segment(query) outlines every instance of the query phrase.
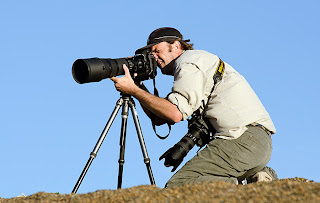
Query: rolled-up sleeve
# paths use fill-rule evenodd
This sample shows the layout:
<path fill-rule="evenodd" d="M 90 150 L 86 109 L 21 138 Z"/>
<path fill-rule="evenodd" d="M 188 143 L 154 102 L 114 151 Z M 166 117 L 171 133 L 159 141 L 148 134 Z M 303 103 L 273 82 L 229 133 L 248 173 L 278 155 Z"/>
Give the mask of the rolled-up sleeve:
<path fill-rule="evenodd" d="M 207 82 L 208 76 L 202 71 L 198 68 L 196 64 L 190 63 L 181 63 L 176 68 L 174 78 L 174 84 L 172 90 L 172 92 L 168 94 L 167 98 L 171 103 L 175 104 L 183 115 L 183 120 L 185 120 L 196 110 L 200 107 L 202 101 L 205 97 L 205 92 L 209 88 L 205 86 L 209 83 Z"/>

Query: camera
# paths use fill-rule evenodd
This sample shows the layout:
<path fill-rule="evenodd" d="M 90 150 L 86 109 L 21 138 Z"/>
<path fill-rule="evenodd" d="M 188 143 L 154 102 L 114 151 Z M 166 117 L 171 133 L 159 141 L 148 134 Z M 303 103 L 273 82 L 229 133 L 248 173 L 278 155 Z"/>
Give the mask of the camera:
<path fill-rule="evenodd" d="M 78 59 L 73 63 L 72 70 L 72 74 L 75 81 L 80 84 L 94 82 L 98 82 L 104 79 L 113 77 L 115 76 L 124 75 L 123 64 L 127 66 L 130 72 L 131 76 L 136 75 L 133 80 L 140 81 L 151 79 L 154 79 L 157 73 L 156 72 L 157 64 L 155 59 L 152 53 L 147 49 L 139 51 L 138 49 L 135 53 L 135 56 L 131 58 L 120 58 L 116 59 L 106 58 L 107 59 L 99 58 Z"/>
<path fill-rule="evenodd" d="M 164 166 L 173 166 L 171 172 L 175 171 L 178 166 L 180 165 L 184 158 L 191 149 L 196 145 L 202 147 L 214 139 L 215 130 L 212 126 L 210 122 L 199 113 L 199 110 L 197 110 L 188 121 L 188 133 L 176 144 L 171 148 L 166 151 L 158 160 L 165 158 Z"/>

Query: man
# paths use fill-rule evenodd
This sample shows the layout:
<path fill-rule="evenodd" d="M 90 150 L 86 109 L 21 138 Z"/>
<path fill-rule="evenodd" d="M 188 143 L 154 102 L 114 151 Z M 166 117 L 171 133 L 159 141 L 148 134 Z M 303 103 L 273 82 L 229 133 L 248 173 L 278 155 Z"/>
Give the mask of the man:
<path fill-rule="evenodd" d="M 245 79 L 228 64 L 224 62 L 215 55 L 202 50 L 193 50 L 192 44 L 186 43 L 190 40 L 183 40 L 182 34 L 174 28 L 165 27 L 153 31 L 150 35 L 146 46 L 140 49 L 150 49 L 153 54 L 162 73 L 174 76 L 174 84 L 172 90 L 166 98 L 160 98 L 149 93 L 138 86 L 130 76 L 128 68 L 124 66 L 125 75 L 120 78 L 114 77 L 110 79 L 115 83 L 115 88 L 120 92 L 131 95 L 138 100 L 148 115 L 150 111 L 156 115 L 156 124 L 159 125 L 167 122 L 176 123 L 188 118 L 198 109 L 205 112 L 205 116 L 210 122 L 216 131 L 214 135 L 215 139 L 209 142 L 205 148 L 189 161 L 167 182 L 166 187 L 170 188 L 189 183 L 195 183 L 203 181 L 223 181 L 237 183 L 245 179 L 249 182 L 277 179 L 276 175 L 272 169 L 266 166 L 270 159 L 272 150 L 272 143 L 271 136 L 276 130 L 269 115 L 252 89 Z M 217 69 L 223 67 L 221 80 L 213 80 Z"/>

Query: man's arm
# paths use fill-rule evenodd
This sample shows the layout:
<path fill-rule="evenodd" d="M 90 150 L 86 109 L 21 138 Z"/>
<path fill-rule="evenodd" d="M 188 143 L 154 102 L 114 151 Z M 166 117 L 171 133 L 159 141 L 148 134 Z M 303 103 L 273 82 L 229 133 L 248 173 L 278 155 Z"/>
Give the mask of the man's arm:
<path fill-rule="evenodd" d="M 155 124 L 157 126 L 163 125 L 164 124 L 168 122 L 168 121 L 160 117 L 153 113 L 148 109 L 145 107 L 140 103 L 141 106 L 146 115 L 151 119 L 152 119 L 154 125 Z M 173 124 L 172 122 L 171 124 Z"/>
<path fill-rule="evenodd" d="M 166 99 L 155 96 L 139 88 L 139 89 L 132 94 L 136 99 L 138 99 L 142 106 L 151 111 L 151 112 L 164 119 L 176 123 L 182 120 L 182 115 L 180 111 L 178 110 L 177 106 L 173 104 L 167 100 Z"/>
<path fill-rule="evenodd" d="M 143 110 L 150 119 L 152 119 L 153 124 L 155 124 L 157 126 L 164 125 L 162 124 L 168 123 L 168 121 L 160 117 L 153 113 L 142 104 L 140 103 L 141 106 Z M 146 87 L 141 81 L 140 84 L 135 83 L 140 87 L 138 88 L 140 88 L 145 91 L 149 93 L 150 93 L 148 89 Z M 173 124 L 175 123 L 170 123 Z"/>
<path fill-rule="evenodd" d="M 125 94 L 131 95 L 137 99 L 141 104 L 142 106 L 156 115 L 168 121 L 176 123 L 182 120 L 182 115 L 177 106 L 173 104 L 167 100 L 166 99 L 155 96 L 139 88 L 134 82 L 127 67 L 128 66 L 123 65 L 123 67 L 125 74 L 124 76 L 120 78 L 112 77 L 111 79 L 115 84 L 116 89 L 121 92 Z"/>

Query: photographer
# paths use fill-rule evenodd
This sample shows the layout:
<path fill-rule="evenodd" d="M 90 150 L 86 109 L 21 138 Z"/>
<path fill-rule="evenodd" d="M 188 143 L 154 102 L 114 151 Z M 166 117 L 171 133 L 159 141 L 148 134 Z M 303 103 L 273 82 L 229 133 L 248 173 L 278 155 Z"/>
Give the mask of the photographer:
<path fill-rule="evenodd" d="M 122 93 L 131 95 L 139 101 L 149 117 L 151 112 L 156 115 L 153 119 L 156 125 L 167 123 L 175 123 L 185 120 L 198 110 L 210 124 L 213 128 L 214 139 L 207 144 L 205 148 L 189 161 L 167 182 L 166 187 L 170 188 L 184 184 L 205 181 L 221 181 L 232 182 L 237 184 L 246 178 L 248 182 L 273 180 L 277 178 L 275 172 L 270 168 L 266 166 L 270 159 L 272 151 L 272 143 L 271 136 L 276 130 L 269 115 L 252 89 L 245 79 L 228 64 L 224 62 L 215 55 L 202 50 L 193 50 L 192 44 L 188 44 L 189 40 L 184 40 L 180 32 L 173 28 L 165 27 L 153 31 L 148 38 L 147 45 L 139 50 L 150 49 L 155 58 L 162 73 L 174 76 L 174 84 L 171 92 L 164 98 L 157 97 L 144 90 L 143 86 L 136 85 L 127 67 L 123 66 L 125 76 L 118 78 L 114 77 L 110 78 L 115 84 L 115 88 Z M 220 80 L 214 80 L 217 71 L 220 70 Z M 165 165 L 170 166 L 166 159 Z"/>

